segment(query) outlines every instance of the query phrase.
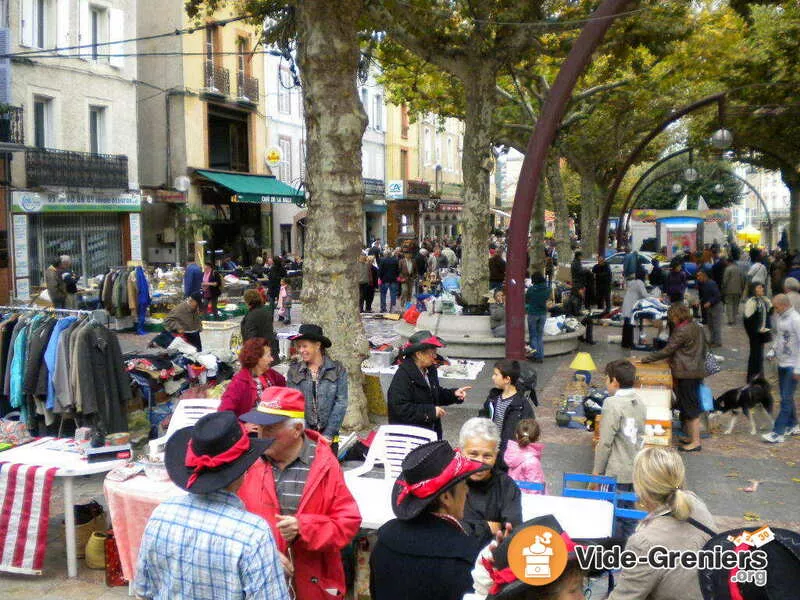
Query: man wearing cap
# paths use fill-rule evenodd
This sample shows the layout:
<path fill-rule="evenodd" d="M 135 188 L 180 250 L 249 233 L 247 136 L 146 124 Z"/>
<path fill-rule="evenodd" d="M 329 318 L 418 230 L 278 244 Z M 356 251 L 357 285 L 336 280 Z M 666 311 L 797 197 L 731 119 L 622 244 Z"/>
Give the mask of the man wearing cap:
<path fill-rule="evenodd" d="M 243 422 L 259 425 L 259 437 L 275 440 L 261 459 L 248 470 L 239 494 L 247 509 L 263 517 L 269 522 L 280 550 L 292 561 L 294 572 L 293 583 L 297 599 L 320 600 L 344 596 L 346 585 L 340 551 L 357 535 L 361 522 L 359 509 L 345 483 L 342 471 L 334 454 L 318 432 L 306 429 L 304 420 L 305 398 L 299 390 L 274 385 L 263 392 L 261 400 L 254 409 L 240 417 Z"/>
<path fill-rule="evenodd" d="M 272 441 L 251 439 L 233 412 L 225 411 L 204 416 L 193 426 L 176 431 L 166 443 L 165 466 L 172 481 L 190 494 L 170 498 L 159 505 L 152 514 L 146 527 L 140 548 L 134 587 L 137 597 L 150 600 L 242 598 L 264 600 L 288 599 L 289 595 L 279 554 L 271 531 L 262 518 L 246 511 L 242 502 L 236 495 L 246 471 L 270 445 Z"/>
<path fill-rule="evenodd" d="M 187 342 L 196 347 L 198 351 L 202 351 L 202 345 L 200 333 L 202 329 L 202 322 L 199 311 L 203 298 L 201 292 L 194 292 L 185 301 L 175 306 L 165 319 L 163 325 L 165 330 L 174 334 L 183 336 Z"/>
<path fill-rule="evenodd" d="M 444 347 L 443 341 L 425 329 L 413 334 L 406 345 L 401 349 L 401 353 L 405 358 L 394 375 L 387 394 L 389 424 L 400 424 L 424 427 L 435 431 L 441 440 L 443 436 L 441 419 L 446 413 L 443 406 L 459 403 L 463 403 L 471 386 L 467 386 L 457 389 L 440 388 L 436 366 L 437 354 L 435 349 Z"/>
<path fill-rule="evenodd" d="M 392 508 L 396 517 L 379 528 L 377 541 L 370 558 L 370 595 L 373 600 L 460 600 L 472 587 L 471 569 L 481 548 L 481 540 L 467 534 L 461 524 L 467 492 L 466 480 L 472 475 L 490 469 L 487 465 L 469 459 L 453 449 L 447 441 L 437 441 L 422 445 L 411 451 L 402 463 L 402 471 L 392 489 Z"/>

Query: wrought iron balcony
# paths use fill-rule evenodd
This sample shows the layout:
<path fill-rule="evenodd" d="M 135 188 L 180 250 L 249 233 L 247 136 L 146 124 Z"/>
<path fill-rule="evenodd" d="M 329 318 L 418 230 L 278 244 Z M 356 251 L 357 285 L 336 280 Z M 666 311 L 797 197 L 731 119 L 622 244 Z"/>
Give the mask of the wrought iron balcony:
<path fill-rule="evenodd" d="M 28 187 L 51 186 L 128 189 L 128 157 L 123 155 L 107 155 L 49 149 L 29 149 L 25 151 L 26 161 L 26 175 Z"/>
<path fill-rule="evenodd" d="M 204 93 L 213 95 L 226 96 L 230 96 L 230 75 L 229 70 L 218 66 L 211 61 L 205 61 L 205 84 Z"/>
<path fill-rule="evenodd" d="M 259 81 L 257 78 L 248 76 L 242 72 L 239 72 L 238 77 L 238 96 L 237 100 L 248 102 L 254 104 L 258 104 L 259 100 Z"/>
<path fill-rule="evenodd" d="M 0 105 L 0 144 L 24 145 L 23 108 L 6 105 Z"/>

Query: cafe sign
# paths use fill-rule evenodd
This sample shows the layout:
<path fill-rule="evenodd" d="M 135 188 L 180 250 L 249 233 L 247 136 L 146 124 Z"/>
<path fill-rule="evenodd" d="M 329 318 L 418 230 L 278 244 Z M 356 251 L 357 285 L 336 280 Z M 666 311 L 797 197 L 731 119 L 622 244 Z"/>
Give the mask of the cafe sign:
<path fill-rule="evenodd" d="M 115 195 L 105 195 L 92 193 L 70 192 L 55 193 L 49 192 L 17 191 L 12 193 L 12 213 L 89 212 L 141 212 L 141 196 L 137 193 L 131 193 Z"/>

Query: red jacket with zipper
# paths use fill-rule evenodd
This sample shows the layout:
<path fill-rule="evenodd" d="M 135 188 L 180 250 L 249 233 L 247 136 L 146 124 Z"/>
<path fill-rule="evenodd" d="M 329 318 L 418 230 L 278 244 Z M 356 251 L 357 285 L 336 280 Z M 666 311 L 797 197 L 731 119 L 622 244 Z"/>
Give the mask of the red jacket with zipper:
<path fill-rule="evenodd" d="M 346 586 L 340 551 L 356 536 L 361 524 L 361 517 L 357 504 L 345 484 L 343 473 L 336 458 L 325 440 L 320 440 L 320 433 L 306 430 L 305 435 L 317 445 L 315 454 L 295 517 L 298 521 L 299 533 L 293 542 L 287 544 L 276 527 L 276 514 L 282 514 L 275 489 L 272 467 L 265 459 L 258 460 L 247 472 L 238 494 L 243 501 L 247 510 L 263 517 L 270 525 L 279 550 L 285 554 L 291 553 L 295 571 L 293 579 L 297 599 L 306 600 L 327 600 L 344 597 Z M 335 594 L 328 593 L 329 588 L 337 590 Z"/>

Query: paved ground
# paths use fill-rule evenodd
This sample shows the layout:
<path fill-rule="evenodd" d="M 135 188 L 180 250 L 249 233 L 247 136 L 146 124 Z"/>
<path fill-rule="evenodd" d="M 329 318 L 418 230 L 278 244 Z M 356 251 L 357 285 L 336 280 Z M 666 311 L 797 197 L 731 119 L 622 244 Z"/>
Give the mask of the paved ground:
<path fill-rule="evenodd" d="M 746 419 L 740 419 L 733 435 L 719 435 L 719 423 L 713 423 L 711 436 L 703 440 L 703 452 L 686 455 L 688 486 L 705 500 L 716 519 L 720 530 L 746 524 L 751 526 L 763 522 L 800 531 L 800 437 L 777 446 L 762 443 L 759 436 L 751 436 Z M 553 404 L 560 396 L 571 374 L 568 366 L 572 356 L 547 358 L 538 368 L 538 396 L 541 404 L 536 413 L 542 427 L 542 440 L 546 445 L 543 459 L 545 472 L 555 492 L 559 494 L 562 472 L 589 472 L 592 465 L 591 433 L 580 430 L 559 428 L 555 425 Z M 88 570 L 82 563 L 77 581 L 67 581 L 61 508 L 61 494 L 56 488 L 45 572 L 41 578 L 0 575 L 0 590 L 5 600 L 43 598 L 51 599 L 120 598 L 127 596 L 127 588 L 106 588 L 102 572 Z M 724 358 L 723 371 L 706 381 L 716 394 L 742 384 L 745 376 L 747 353 L 746 338 L 741 326 L 725 328 L 724 347 L 717 353 Z M 449 386 L 473 385 L 467 401 L 463 405 L 450 407 L 445 422 L 445 436 L 452 442 L 456 442 L 461 424 L 468 418 L 476 415 L 489 390 L 492 361 L 488 361 L 476 381 L 443 380 Z M 610 360 L 631 355 L 618 345 L 605 342 L 608 335 L 619 335 L 619 328 L 596 327 L 595 334 L 597 345 L 582 348 L 591 353 L 599 369 Z M 102 503 L 102 475 L 84 479 L 76 488 L 76 502 L 95 498 Z M 364 319 L 369 335 L 393 335 L 394 321 Z M 143 348 L 151 336 L 122 334 L 123 351 Z M 754 494 L 742 491 L 753 479 L 761 483 Z M 295 323 L 301 322 L 302 308 L 297 304 L 293 310 Z M 388 386 L 389 378 L 384 376 L 381 384 Z M 385 422 L 383 418 L 375 418 L 376 423 Z"/>

